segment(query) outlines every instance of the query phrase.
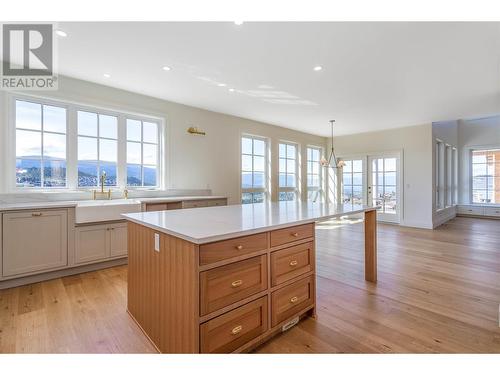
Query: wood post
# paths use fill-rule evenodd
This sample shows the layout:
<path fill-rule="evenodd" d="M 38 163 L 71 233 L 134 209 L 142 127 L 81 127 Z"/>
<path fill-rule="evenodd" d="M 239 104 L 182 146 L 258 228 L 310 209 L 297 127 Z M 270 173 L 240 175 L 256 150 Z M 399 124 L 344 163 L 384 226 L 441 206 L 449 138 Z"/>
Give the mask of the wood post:
<path fill-rule="evenodd" d="M 365 211 L 364 217 L 365 233 L 365 280 L 372 282 L 377 282 L 377 215 L 377 210 L 372 210 L 370 211 Z"/>

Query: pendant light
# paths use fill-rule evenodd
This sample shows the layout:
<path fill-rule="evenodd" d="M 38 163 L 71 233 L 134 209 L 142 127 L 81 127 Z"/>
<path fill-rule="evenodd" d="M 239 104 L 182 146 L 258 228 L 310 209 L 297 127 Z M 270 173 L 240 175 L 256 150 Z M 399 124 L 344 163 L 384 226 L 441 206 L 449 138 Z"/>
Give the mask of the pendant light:
<path fill-rule="evenodd" d="M 321 158 L 320 163 L 321 167 L 336 169 L 340 169 L 344 167 L 345 163 L 342 159 L 338 161 L 336 157 L 334 152 L 333 141 L 333 128 L 335 121 L 336 120 L 330 120 L 331 126 L 331 149 L 330 154 L 328 160 L 324 157 Z"/>

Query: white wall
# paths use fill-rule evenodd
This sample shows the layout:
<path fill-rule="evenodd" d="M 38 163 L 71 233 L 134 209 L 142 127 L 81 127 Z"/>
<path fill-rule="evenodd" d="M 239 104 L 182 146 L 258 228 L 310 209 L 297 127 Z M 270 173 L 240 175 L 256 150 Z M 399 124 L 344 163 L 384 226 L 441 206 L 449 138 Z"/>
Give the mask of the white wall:
<path fill-rule="evenodd" d="M 476 148 L 500 148 L 500 116 L 491 116 L 493 117 L 471 120 L 458 120 L 458 127 L 459 165 L 459 204 L 466 204 L 470 203 L 470 150 Z"/>
<path fill-rule="evenodd" d="M 334 142 L 336 156 L 342 156 L 374 154 L 381 152 L 402 151 L 403 176 L 402 181 L 402 195 L 403 207 L 401 219 L 401 225 L 426 228 L 432 228 L 432 135 L 432 124 L 425 124 L 403 128 L 335 137 Z M 329 192 L 333 191 L 330 186 Z M 330 200 L 334 199 L 330 195 Z"/>
<path fill-rule="evenodd" d="M 25 93 L 31 95 L 39 95 L 45 97 L 101 107 L 114 110 L 150 115 L 165 118 L 167 126 L 166 158 L 168 189 L 211 189 L 214 195 L 228 195 L 230 203 L 240 203 L 240 154 L 240 137 L 243 132 L 268 137 L 271 142 L 273 159 L 277 157 L 278 140 L 285 140 L 297 143 L 304 152 L 307 145 L 325 146 L 325 138 L 245 119 L 170 102 L 101 85 L 60 76 L 59 90 L 55 91 Z M 0 164 L 5 172 L 6 149 L 7 109 L 6 95 L 0 91 L 0 142 L 2 148 L 0 155 Z M 206 132 L 206 136 L 190 136 L 186 131 L 189 126 L 195 126 Z M 303 198 L 305 197 L 306 171 L 305 156 L 302 160 L 302 181 Z M 6 175 L 3 171 L 0 175 L 0 193 L 7 193 Z M 275 186 L 277 179 L 277 159 L 272 164 L 271 178 Z M 274 201 L 277 195 L 273 190 Z"/>

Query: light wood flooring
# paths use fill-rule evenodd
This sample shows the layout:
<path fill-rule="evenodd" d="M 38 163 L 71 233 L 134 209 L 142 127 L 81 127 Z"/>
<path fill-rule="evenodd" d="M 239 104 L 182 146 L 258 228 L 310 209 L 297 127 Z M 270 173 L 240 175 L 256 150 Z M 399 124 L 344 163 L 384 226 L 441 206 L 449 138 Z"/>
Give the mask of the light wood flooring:
<path fill-rule="evenodd" d="M 317 225 L 317 281 L 318 315 L 316 320 L 306 319 L 297 326 L 258 348 L 256 352 L 267 353 L 500 353 L 500 330 L 498 322 L 500 295 L 500 220 L 457 218 L 433 231 L 379 224 L 378 228 L 379 268 L 377 285 L 363 281 L 363 225 L 350 222 L 334 222 Z M 126 265 L 113 268 L 6 290 L 0 291 L 0 353 L 153 353 L 154 349 L 126 312 Z"/>

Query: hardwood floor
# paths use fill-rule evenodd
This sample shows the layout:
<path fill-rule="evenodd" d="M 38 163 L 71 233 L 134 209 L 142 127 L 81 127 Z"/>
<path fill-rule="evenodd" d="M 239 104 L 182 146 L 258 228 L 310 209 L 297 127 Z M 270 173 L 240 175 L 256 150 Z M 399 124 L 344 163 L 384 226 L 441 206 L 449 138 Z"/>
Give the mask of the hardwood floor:
<path fill-rule="evenodd" d="M 378 231 L 378 284 L 372 284 L 364 280 L 363 226 L 349 221 L 317 224 L 317 293 L 318 303 L 317 320 L 307 319 L 255 350 L 260 353 L 477 353 L 500 353 L 500 329 L 498 323 L 500 296 L 500 220 L 457 218 L 433 231 L 380 224 Z M 93 353 L 153 353 L 154 349 L 126 312 L 126 266 L 113 268 L 21 287 L 0 291 L 0 353 L 22 352 Z"/>

